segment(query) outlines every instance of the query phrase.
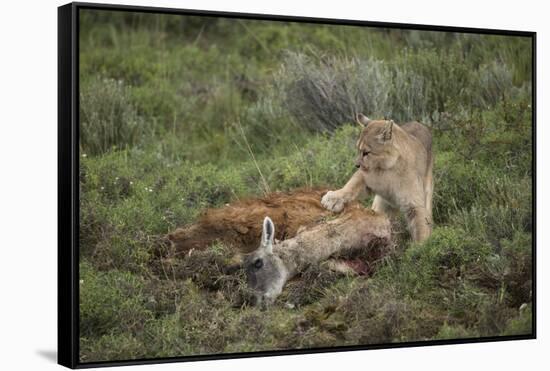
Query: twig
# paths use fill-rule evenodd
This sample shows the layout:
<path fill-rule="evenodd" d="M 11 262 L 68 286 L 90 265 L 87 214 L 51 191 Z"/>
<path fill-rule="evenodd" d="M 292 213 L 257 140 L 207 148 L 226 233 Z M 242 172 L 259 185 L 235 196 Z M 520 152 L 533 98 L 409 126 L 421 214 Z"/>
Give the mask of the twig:
<path fill-rule="evenodd" d="M 197 46 L 196 45 L 199 41 L 201 37 L 205 27 L 205 24 L 203 24 L 200 29 L 198 34 L 195 39 L 193 43 L 193 46 Z"/>
<path fill-rule="evenodd" d="M 241 124 L 238 120 L 237 123 L 241 132 L 241 134 L 244 140 L 247 147 L 249 153 L 260 176 L 263 188 L 262 191 L 266 194 L 270 193 L 270 188 L 266 180 L 261 171 L 254 155 L 245 134 Z"/>
<path fill-rule="evenodd" d="M 311 188 L 313 184 L 312 174 L 308 171 L 308 167 L 307 160 L 303 153 L 302 152 L 294 142 L 293 145 L 295 149 L 298 153 L 304 165 L 304 169 L 306 180 L 306 184 L 309 182 L 308 186 Z"/>

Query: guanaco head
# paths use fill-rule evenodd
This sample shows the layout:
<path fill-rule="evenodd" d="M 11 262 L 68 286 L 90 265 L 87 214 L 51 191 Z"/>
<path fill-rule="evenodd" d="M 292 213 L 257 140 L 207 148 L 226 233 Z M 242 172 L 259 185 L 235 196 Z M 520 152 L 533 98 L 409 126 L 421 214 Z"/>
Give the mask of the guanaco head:
<path fill-rule="evenodd" d="M 288 271 L 280 257 L 273 253 L 275 227 L 272 221 L 269 217 L 265 217 L 263 224 L 263 228 L 260 245 L 255 251 L 245 258 L 244 265 L 249 288 L 253 290 L 256 300 L 255 305 L 269 305 L 273 303 L 276 298 L 280 294 L 288 276 Z"/>

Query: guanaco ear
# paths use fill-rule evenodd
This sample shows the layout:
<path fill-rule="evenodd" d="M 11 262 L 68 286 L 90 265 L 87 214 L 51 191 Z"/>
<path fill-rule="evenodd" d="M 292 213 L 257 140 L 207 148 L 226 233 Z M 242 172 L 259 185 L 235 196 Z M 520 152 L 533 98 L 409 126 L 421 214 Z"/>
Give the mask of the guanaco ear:
<path fill-rule="evenodd" d="M 356 122 L 363 128 L 365 128 L 368 124 L 370 121 L 370 119 L 366 116 L 361 113 L 358 113 L 356 116 Z"/>
<path fill-rule="evenodd" d="M 261 241 L 262 247 L 264 247 L 268 253 L 272 253 L 274 238 L 275 233 L 275 229 L 273 221 L 267 216 L 264 218 L 263 225 L 262 236 Z"/>
<path fill-rule="evenodd" d="M 381 136 L 382 141 L 386 142 L 392 139 L 392 135 L 394 122 L 393 120 L 388 120 L 390 121 L 386 121 L 386 123 L 382 133 Z"/>

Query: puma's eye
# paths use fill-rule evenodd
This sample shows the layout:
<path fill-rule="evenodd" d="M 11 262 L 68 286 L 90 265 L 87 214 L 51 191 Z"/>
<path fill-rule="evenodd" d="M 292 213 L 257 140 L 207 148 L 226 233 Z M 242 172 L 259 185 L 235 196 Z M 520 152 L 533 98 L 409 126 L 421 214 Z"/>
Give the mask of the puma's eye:
<path fill-rule="evenodd" d="M 369 151 L 363 151 L 363 156 L 367 156 L 372 152 Z"/>
<path fill-rule="evenodd" d="M 254 261 L 254 266 L 256 269 L 260 269 L 263 265 L 263 263 L 262 259 L 259 258 Z"/>

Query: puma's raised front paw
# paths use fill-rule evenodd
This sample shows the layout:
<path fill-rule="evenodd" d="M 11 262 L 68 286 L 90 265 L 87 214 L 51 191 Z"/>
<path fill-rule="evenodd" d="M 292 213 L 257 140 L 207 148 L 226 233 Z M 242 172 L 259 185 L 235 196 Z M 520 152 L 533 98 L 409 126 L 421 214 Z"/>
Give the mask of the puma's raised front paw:
<path fill-rule="evenodd" d="M 321 200 L 321 204 L 327 209 L 334 212 L 338 212 L 337 213 L 342 211 L 345 205 L 346 201 L 344 198 L 339 195 L 337 191 L 329 191 L 323 196 Z"/>

